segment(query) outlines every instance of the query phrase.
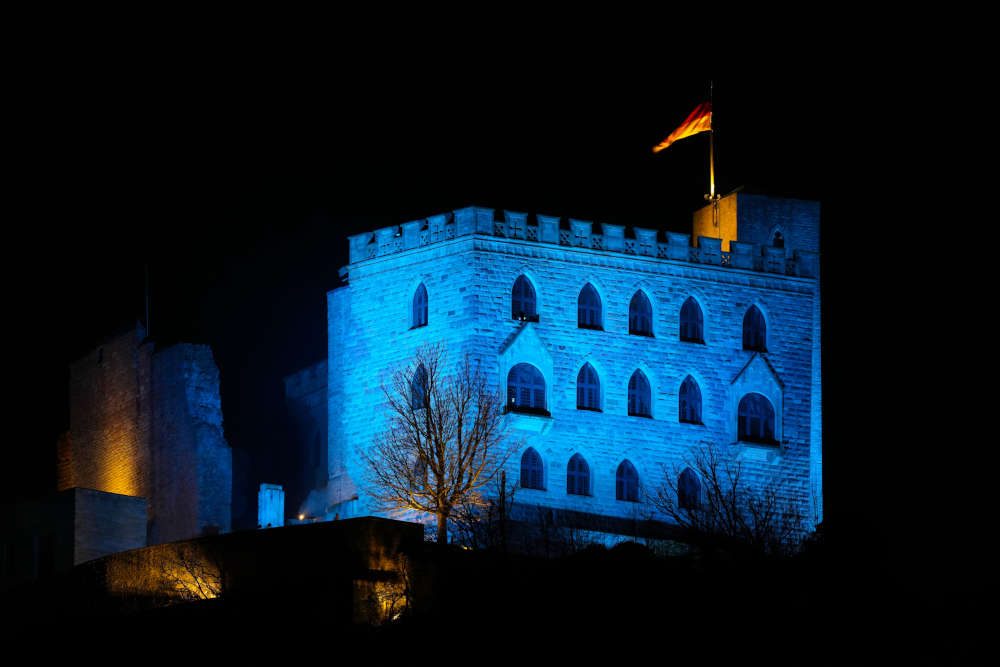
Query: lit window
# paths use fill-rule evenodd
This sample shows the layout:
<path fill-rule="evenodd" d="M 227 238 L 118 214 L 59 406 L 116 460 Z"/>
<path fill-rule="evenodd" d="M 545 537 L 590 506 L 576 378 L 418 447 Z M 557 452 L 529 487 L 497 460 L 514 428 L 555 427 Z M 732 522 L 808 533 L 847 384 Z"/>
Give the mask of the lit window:
<path fill-rule="evenodd" d="M 422 282 L 417 288 L 412 301 L 412 307 L 411 328 L 426 326 L 428 322 L 428 297 L 426 288 Z"/>
<path fill-rule="evenodd" d="M 746 395 L 740 400 L 738 411 L 738 440 L 768 444 L 777 444 L 774 435 L 775 413 L 771 402 L 764 396 L 758 393 L 751 393 Z"/>
<path fill-rule="evenodd" d="M 578 495 L 590 495 L 590 472 L 588 464 L 580 454 L 574 454 L 570 460 L 567 467 L 567 494 Z"/>
<path fill-rule="evenodd" d="M 507 389 L 507 411 L 541 414 L 547 414 L 545 399 L 545 381 L 540 371 L 532 365 L 525 363 L 521 363 L 514 366 L 508 374 Z"/>
<path fill-rule="evenodd" d="M 619 500 L 633 502 L 638 502 L 639 498 L 639 481 L 638 474 L 634 466 L 628 460 L 624 460 L 618 467 L 616 473 L 616 499 Z"/>
<path fill-rule="evenodd" d="M 681 386 L 679 394 L 679 421 L 685 423 L 702 424 L 702 400 L 700 390 L 695 380 L 689 375 L 684 381 Z"/>
<path fill-rule="evenodd" d="M 602 309 L 602 305 L 600 297 L 596 290 L 592 285 L 588 283 L 584 286 L 579 295 L 578 300 L 578 327 L 580 328 L 601 330 L 603 328 Z"/>
<path fill-rule="evenodd" d="M 526 489 L 544 490 L 544 481 L 543 466 L 541 457 L 534 448 L 529 447 L 522 456 L 520 470 L 520 487 Z"/>
<path fill-rule="evenodd" d="M 631 377 L 628 386 L 628 414 L 634 416 L 651 417 L 651 394 L 649 382 L 641 370 L 636 370 Z"/>
<path fill-rule="evenodd" d="M 697 302 L 693 297 L 689 297 L 682 306 L 680 316 L 680 341 L 703 343 L 703 316 L 701 308 Z"/>
<path fill-rule="evenodd" d="M 641 290 L 635 293 L 630 302 L 629 309 L 629 333 L 634 335 L 653 336 L 652 321 L 652 307 L 650 301 Z"/>
<path fill-rule="evenodd" d="M 678 479 L 677 486 L 678 504 L 680 508 L 689 510 L 696 509 L 700 506 L 701 490 L 701 484 L 696 474 L 689 468 L 685 468 L 680 474 Z"/>
<path fill-rule="evenodd" d="M 538 321 L 536 306 L 536 296 L 534 288 L 526 276 L 522 275 L 517 278 L 512 289 L 512 319 L 523 320 Z"/>
<path fill-rule="evenodd" d="M 743 322 L 743 349 L 762 352 L 766 352 L 766 325 L 762 312 L 755 306 L 751 306 L 745 315 Z"/>
<path fill-rule="evenodd" d="M 583 366 L 578 374 L 577 383 L 577 408 L 582 409 L 600 411 L 600 383 L 596 370 L 588 363 Z"/>

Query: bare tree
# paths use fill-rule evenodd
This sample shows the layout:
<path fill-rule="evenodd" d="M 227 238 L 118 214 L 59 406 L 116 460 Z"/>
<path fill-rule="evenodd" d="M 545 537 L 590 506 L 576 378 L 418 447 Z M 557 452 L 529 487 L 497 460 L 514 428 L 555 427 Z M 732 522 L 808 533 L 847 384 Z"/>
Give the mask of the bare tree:
<path fill-rule="evenodd" d="M 370 486 L 376 499 L 386 507 L 411 509 L 434 514 L 437 519 L 437 538 L 439 543 L 447 542 L 447 522 L 455 508 L 462 504 L 481 505 L 485 503 L 481 490 L 499 473 L 516 446 L 506 441 L 503 431 L 503 401 L 496 387 L 491 385 L 479 367 L 466 355 L 451 373 L 446 372 L 442 348 L 435 346 L 418 349 L 411 365 L 393 373 L 390 384 L 382 387 L 389 413 L 389 425 L 361 455 L 367 464 Z"/>
<path fill-rule="evenodd" d="M 510 534 L 511 520 L 517 484 L 507 480 L 506 474 L 502 469 L 499 475 L 495 475 L 489 486 L 489 498 L 485 504 L 466 501 L 456 506 L 452 518 L 459 542 L 474 549 L 482 549 L 495 548 L 506 553 Z"/>
<path fill-rule="evenodd" d="M 783 480 L 774 475 L 759 484 L 749 480 L 739 459 L 711 444 L 704 443 L 681 467 L 665 468 L 662 482 L 646 495 L 652 505 L 679 525 L 699 535 L 746 547 L 753 551 L 769 555 L 787 555 L 797 550 L 804 536 L 804 518 L 796 503 L 786 495 Z M 697 478 L 697 485 L 681 477 L 685 467 L 690 469 Z"/>

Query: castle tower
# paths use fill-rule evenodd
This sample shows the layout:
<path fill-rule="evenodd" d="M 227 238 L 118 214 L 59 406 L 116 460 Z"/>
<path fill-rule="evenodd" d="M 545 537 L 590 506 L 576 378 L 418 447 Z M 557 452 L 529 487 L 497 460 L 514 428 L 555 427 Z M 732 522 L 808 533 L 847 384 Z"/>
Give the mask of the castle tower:
<path fill-rule="evenodd" d="M 521 480 L 516 502 L 585 517 L 611 533 L 641 513 L 635 487 L 657 483 L 658 477 L 709 443 L 734 448 L 750 478 L 782 477 L 786 496 L 813 525 L 822 520 L 821 422 L 818 261 L 818 203 L 733 194 L 719 202 L 724 212 L 719 227 L 701 209 L 694 218 L 695 245 L 689 235 L 555 217 L 471 207 L 349 237 L 350 263 L 341 271 L 348 283 L 328 294 L 328 412 L 330 480 L 327 515 L 352 516 L 374 512 L 359 451 L 385 428 L 387 418 L 381 385 L 425 343 L 441 343 L 453 361 L 469 353 L 511 401 L 507 432 L 522 445 L 508 464 L 507 479 Z"/>
<path fill-rule="evenodd" d="M 151 544 L 194 537 L 207 532 L 229 531 L 231 523 L 232 455 L 223 435 L 218 370 L 207 345 L 178 344 L 155 350 L 141 326 L 107 341 L 70 366 L 70 432 L 58 441 L 58 491 L 81 488 L 145 500 L 147 524 L 143 542 Z"/>

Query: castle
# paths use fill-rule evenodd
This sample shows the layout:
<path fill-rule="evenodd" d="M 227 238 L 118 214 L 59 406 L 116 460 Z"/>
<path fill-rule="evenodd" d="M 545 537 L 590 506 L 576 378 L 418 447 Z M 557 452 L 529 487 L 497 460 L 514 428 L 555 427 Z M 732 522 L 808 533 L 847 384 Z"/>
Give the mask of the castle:
<path fill-rule="evenodd" d="M 507 463 L 507 480 L 517 480 L 517 504 L 607 536 L 624 535 L 629 522 L 650 514 L 641 492 L 673 474 L 680 504 L 699 497 L 702 481 L 685 463 L 706 446 L 723 446 L 735 453 L 748 480 L 781 479 L 781 500 L 795 506 L 808 531 L 823 520 L 819 203 L 736 192 L 695 212 L 692 235 L 581 220 L 472 207 L 349 236 L 349 264 L 340 270 L 345 284 L 327 294 L 328 359 L 285 379 L 285 394 L 300 475 L 288 481 L 290 506 L 301 522 L 384 514 L 365 485 L 364 450 L 389 423 L 382 386 L 426 344 L 439 344 L 453 362 L 468 354 L 505 396 L 507 429 L 520 448 Z M 70 432 L 59 441 L 57 499 L 20 505 L 0 515 L 4 580 L 13 572 L 36 576 L 110 553 L 231 530 L 233 455 L 223 435 L 217 368 L 207 346 L 180 344 L 157 349 L 140 327 L 106 341 L 70 368 Z M 283 489 L 265 483 L 259 499 L 261 525 L 282 525 L 285 517 Z"/>
<path fill-rule="evenodd" d="M 379 513 L 364 485 L 365 464 L 359 452 L 388 424 L 382 387 L 393 370 L 408 365 L 423 344 L 440 343 L 454 361 L 467 354 L 479 362 L 508 399 L 508 432 L 524 446 L 508 461 L 507 478 L 518 481 L 517 503 L 595 519 L 593 526 L 637 516 L 640 485 L 651 485 L 707 444 L 733 446 L 749 479 L 781 478 L 784 499 L 796 506 L 810 528 L 822 521 L 822 414 L 818 202 L 768 197 L 737 191 L 694 213 L 693 235 L 611 224 L 470 207 L 349 237 L 349 264 L 340 271 L 346 284 L 328 293 L 328 360 L 286 379 L 286 397 L 299 430 L 300 447 L 319 483 L 302 503 L 299 516 L 320 521 Z M 700 480 L 686 469 L 677 485 L 688 494 L 699 494 Z"/>

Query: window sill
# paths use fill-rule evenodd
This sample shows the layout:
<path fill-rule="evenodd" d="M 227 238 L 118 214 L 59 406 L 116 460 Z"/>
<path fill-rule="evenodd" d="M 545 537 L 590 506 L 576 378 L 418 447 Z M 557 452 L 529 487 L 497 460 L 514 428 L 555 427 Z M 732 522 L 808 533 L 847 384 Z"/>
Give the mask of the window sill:
<path fill-rule="evenodd" d="M 769 351 L 765 348 L 752 348 L 742 347 L 743 351 L 751 352 L 766 353 Z"/>
<path fill-rule="evenodd" d="M 527 322 L 533 322 L 538 323 L 540 319 L 538 314 L 531 314 L 520 313 L 512 315 L 512 319 L 516 321 Z"/>
<path fill-rule="evenodd" d="M 706 345 L 705 341 L 703 340 L 692 339 L 680 338 L 680 342 L 695 344 L 702 345 Z"/>
<path fill-rule="evenodd" d="M 779 462 L 783 459 L 785 451 L 778 443 L 769 444 L 747 441 L 738 441 L 734 444 L 737 448 L 737 458 L 771 463 L 775 463 Z"/>
<path fill-rule="evenodd" d="M 550 412 L 542 408 L 537 408 L 518 406 L 507 406 L 504 413 L 510 413 L 528 415 L 533 415 L 547 417 L 551 416 Z"/>
<path fill-rule="evenodd" d="M 636 417 L 653 420 L 653 416 L 652 415 L 628 413 L 628 416 L 632 417 Z"/>
<path fill-rule="evenodd" d="M 510 428 L 545 435 L 551 428 L 554 420 L 547 412 L 544 414 L 507 411 Z"/>
<path fill-rule="evenodd" d="M 737 445 L 742 445 L 774 449 L 780 448 L 780 443 L 776 440 L 765 441 L 753 440 L 743 440 L 741 439 L 737 441 Z"/>
<path fill-rule="evenodd" d="M 578 328 L 580 329 L 598 331 L 604 331 L 603 325 L 592 325 L 578 324 Z"/>
<path fill-rule="evenodd" d="M 567 491 L 566 495 L 569 496 L 573 496 L 577 497 L 588 498 L 592 497 L 592 494 L 588 493 L 584 494 L 579 493 L 575 493 Z"/>
<path fill-rule="evenodd" d="M 629 335 L 642 337 L 647 338 L 655 338 L 654 333 L 648 333 L 629 330 Z"/>
<path fill-rule="evenodd" d="M 423 323 L 425 324 L 422 324 L 411 326 L 409 330 L 413 330 L 426 327 L 428 323 Z"/>
<path fill-rule="evenodd" d="M 546 492 L 546 488 L 525 487 L 518 485 L 517 490 L 524 492 L 532 491 L 542 493 Z"/>
<path fill-rule="evenodd" d="M 685 424 L 695 426 L 704 426 L 704 423 L 702 422 L 689 421 L 681 419 L 678 423 Z"/>
<path fill-rule="evenodd" d="M 577 410 L 593 412 L 602 413 L 603 411 L 602 409 L 577 405 L 576 408 Z"/>

